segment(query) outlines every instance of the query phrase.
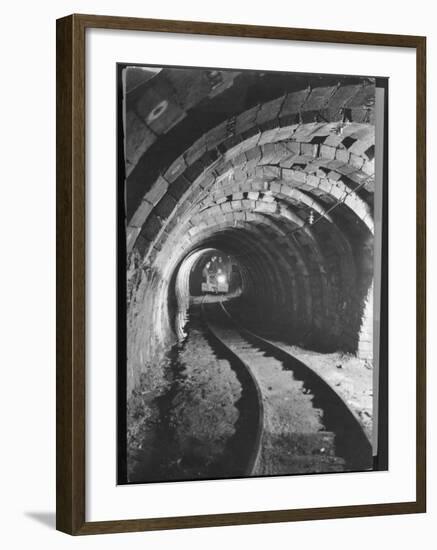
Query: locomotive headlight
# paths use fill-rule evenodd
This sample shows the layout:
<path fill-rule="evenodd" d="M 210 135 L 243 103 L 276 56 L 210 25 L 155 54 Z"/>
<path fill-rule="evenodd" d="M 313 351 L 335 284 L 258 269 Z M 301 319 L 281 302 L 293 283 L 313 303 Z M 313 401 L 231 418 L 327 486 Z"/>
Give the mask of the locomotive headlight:
<path fill-rule="evenodd" d="M 218 275 L 217 278 L 217 282 L 221 284 L 225 283 L 226 282 L 226 278 L 225 275 Z"/>

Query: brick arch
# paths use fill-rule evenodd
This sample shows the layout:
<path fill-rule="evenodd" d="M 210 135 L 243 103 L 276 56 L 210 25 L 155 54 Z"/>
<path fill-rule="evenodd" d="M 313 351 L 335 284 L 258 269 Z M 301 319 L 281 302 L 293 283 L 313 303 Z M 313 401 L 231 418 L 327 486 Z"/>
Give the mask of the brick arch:
<path fill-rule="evenodd" d="M 145 183 L 141 202 L 136 204 L 133 217 L 128 213 L 128 231 L 129 243 L 134 242 L 142 225 L 151 212 L 161 203 L 158 212 L 166 212 L 177 204 L 189 187 L 203 187 L 208 180 L 217 181 L 230 170 L 239 170 L 243 161 L 249 166 L 256 164 L 280 168 L 283 181 L 291 181 L 302 176 L 302 170 L 293 170 L 293 166 L 305 164 L 308 173 L 311 166 L 322 180 L 331 174 L 336 182 L 340 178 L 356 186 L 374 172 L 372 148 L 374 144 L 373 127 L 373 108 L 367 106 L 374 93 L 374 85 L 367 83 L 356 85 L 340 85 L 309 89 L 293 92 L 262 104 L 258 104 L 235 117 L 225 120 L 201 136 L 177 158 L 169 162 L 168 167 L 161 167 L 161 175 L 154 180 Z M 316 184 L 311 178 L 309 184 Z M 212 170 L 206 175 L 209 166 Z"/>
<path fill-rule="evenodd" d="M 178 243 L 180 249 L 193 243 L 193 238 L 198 234 L 202 239 L 203 227 L 209 228 L 213 232 L 218 230 L 221 226 L 232 225 L 247 220 L 253 223 L 261 223 L 265 226 L 275 226 L 270 218 L 275 211 L 278 216 L 284 214 L 284 210 L 270 202 L 265 204 L 275 207 L 266 212 L 256 210 L 255 206 L 246 201 L 236 200 L 229 204 L 235 205 L 225 212 L 211 204 L 192 219 L 193 226 L 180 224 L 178 235 L 169 244 L 168 248 L 163 250 L 163 256 L 167 258 L 171 257 L 171 250 L 175 248 L 174 243 Z M 311 281 L 314 288 L 318 285 L 322 287 L 313 293 L 319 293 L 321 297 L 320 308 L 329 309 L 331 301 L 339 301 L 339 297 L 331 299 L 333 291 L 326 279 L 325 272 L 329 271 L 325 258 L 316 239 L 313 235 L 311 227 L 305 227 L 300 235 L 300 242 L 296 242 L 290 238 L 290 228 L 285 227 L 281 230 L 276 229 L 277 239 L 281 241 L 278 247 L 278 253 L 274 261 L 277 262 L 289 258 L 288 254 L 299 260 L 298 269 L 308 277 L 308 255 L 302 254 L 301 247 L 306 244 L 311 247 L 313 251 L 312 268 L 314 272 Z M 348 278 L 354 275 L 350 267 L 351 261 L 350 247 L 344 239 L 339 253 L 342 258 L 347 255 L 348 269 L 344 270 L 341 264 L 341 285 L 345 286 Z M 330 335 L 331 322 L 326 321 L 319 326 L 320 331 Z M 297 224 L 291 226 L 291 232 L 297 228 L 302 227 L 303 221 L 299 219 Z M 311 288 L 302 288 L 302 293 L 311 294 Z M 338 235 L 334 237 L 334 242 L 337 246 L 338 236 L 342 234 L 337 231 Z M 276 241 L 274 236 L 271 243 L 267 242 L 265 246 L 270 246 Z M 290 249 L 284 256 L 284 247 Z M 296 266 L 287 265 L 291 270 Z M 319 316 L 327 319 L 326 315 Z"/>
<path fill-rule="evenodd" d="M 287 127 L 278 127 L 279 135 L 272 135 L 272 129 L 266 132 L 271 139 L 282 137 L 282 141 L 264 143 L 253 146 L 254 138 L 247 138 L 221 156 L 205 154 L 190 165 L 173 180 L 168 174 L 176 174 L 171 166 L 163 176 L 159 176 L 147 192 L 127 226 L 128 245 L 129 251 L 137 244 L 140 249 L 148 246 L 165 228 L 169 221 L 180 212 L 192 211 L 193 205 L 201 205 L 209 194 L 225 196 L 225 192 L 237 189 L 249 192 L 262 192 L 266 184 L 283 195 L 292 199 L 296 197 L 297 191 L 304 192 L 314 201 L 315 207 L 327 210 L 323 203 L 330 204 L 341 201 L 373 232 L 373 219 L 370 205 L 373 188 L 374 163 L 369 143 L 374 143 L 373 127 L 368 124 L 353 123 L 342 128 L 342 139 L 329 133 L 340 124 L 328 124 L 309 123 Z M 328 144 L 310 142 L 324 138 Z M 263 139 L 264 133 L 255 134 L 258 141 Z M 347 150 L 345 142 L 354 152 Z"/>
<path fill-rule="evenodd" d="M 172 324 L 164 305 L 169 301 L 169 285 L 182 261 L 197 249 L 208 246 L 222 247 L 235 253 L 247 247 L 251 253 L 244 259 L 246 272 L 252 274 L 246 298 L 259 300 L 261 308 L 281 309 L 282 322 L 294 334 L 312 333 L 314 342 L 325 338 L 332 346 L 353 352 L 358 350 L 360 327 L 352 315 L 356 302 L 368 294 L 370 287 L 356 281 L 357 271 L 352 248 L 364 246 L 365 238 L 373 233 L 374 149 L 373 109 L 366 106 L 365 98 L 373 95 L 373 86 L 367 83 L 300 90 L 258 105 L 222 122 L 202 135 L 175 159 L 171 159 L 154 180 L 145 182 L 143 195 L 137 190 L 138 202 L 127 222 L 128 261 L 135 275 L 150 285 L 132 294 L 134 300 L 143 300 L 155 313 L 154 324 L 161 327 L 163 336 L 155 347 L 164 346 Z M 308 221 L 311 213 L 317 219 L 314 227 Z M 351 319 L 345 330 L 342 316 Z"/>

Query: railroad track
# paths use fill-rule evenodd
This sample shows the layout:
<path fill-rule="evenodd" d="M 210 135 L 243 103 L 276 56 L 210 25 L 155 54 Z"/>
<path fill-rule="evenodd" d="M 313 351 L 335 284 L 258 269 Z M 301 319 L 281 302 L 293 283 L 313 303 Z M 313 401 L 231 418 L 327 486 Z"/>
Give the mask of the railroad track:
<path fill-rule="evenodd" d="M 232 364 L 241 384 L 246 405 L 242 408 L 245 418 L 240 427 L 240 433 L 244 434 L 246 455 L 237 458 L 245 464 L 240 473 L 253 476 L 332 472 L 339 471 L 360 471 L 372 468 L 372 447 L 359 422 L 350 409 L 333 388 L 311 369 L 278 344 L 255 334 L 239 324 L 231 315 L 222 302 L 208 303 L 203 300 L 201 306 L 202 318 L 213 340 L 212 344 L 226 350 L 232 360 Z"/>

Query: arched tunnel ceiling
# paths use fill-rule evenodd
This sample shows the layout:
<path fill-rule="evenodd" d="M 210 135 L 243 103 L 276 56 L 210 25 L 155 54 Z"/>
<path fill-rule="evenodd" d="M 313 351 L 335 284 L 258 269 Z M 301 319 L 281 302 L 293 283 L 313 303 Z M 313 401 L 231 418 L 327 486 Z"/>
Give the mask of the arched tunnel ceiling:
<path fill-rule="evenodd" d="M 328 339 L 352 340 L 344 348 L 354 349 L 361 320 L 361 306 L 372 280 L 373 194 L 374 190 L 374 81 L 352 77 L 313 77 L 301 74 L 291 79 L 281 74 L 224 71 L 164 69 L 138 85 L 138 77 L 126 100 L 126 231 L 128 263 L 159 274 L 160 299 L 165 299 L 167 288 L 184 258 L 197 250 L 216 248 L 237 258 L 247 278 L 247 296 L 259 301 L 265 311 L 281 311 L 281 317 L 295 331 L 325 333 Z M 346 334 L 352 325 L 354 334 Z M 343 326 L 346 317 L 350 326 Z"/>

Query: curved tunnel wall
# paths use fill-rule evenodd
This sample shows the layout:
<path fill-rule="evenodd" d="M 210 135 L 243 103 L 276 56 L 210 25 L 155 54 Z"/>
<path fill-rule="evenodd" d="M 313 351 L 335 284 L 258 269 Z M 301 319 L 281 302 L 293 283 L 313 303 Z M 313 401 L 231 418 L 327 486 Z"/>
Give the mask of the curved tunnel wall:
<path fill-rule="evenodd" d="M 128 262 L 128 389 L 132 388 L 145 363 L 158 358 L 168 344 L 175 340 L 171 303 L 178 268 L 197 251 L 215 248 L 233 256 L 239 262 L 245 289 L 242 300 L 248 318 L 268 320 L 289 341 L 321 351 L 345 351 L 371 361 L 373 247 L 374 131 L 371 99 L 374 93 L 374 85 L 364 82 L 298 90 L 256 105 L 208 130 L 175 159 L 169 159 L 153 182 L 145 185 L 141 196 L 136 187 L 137 204 L 127 224 Z"/>

